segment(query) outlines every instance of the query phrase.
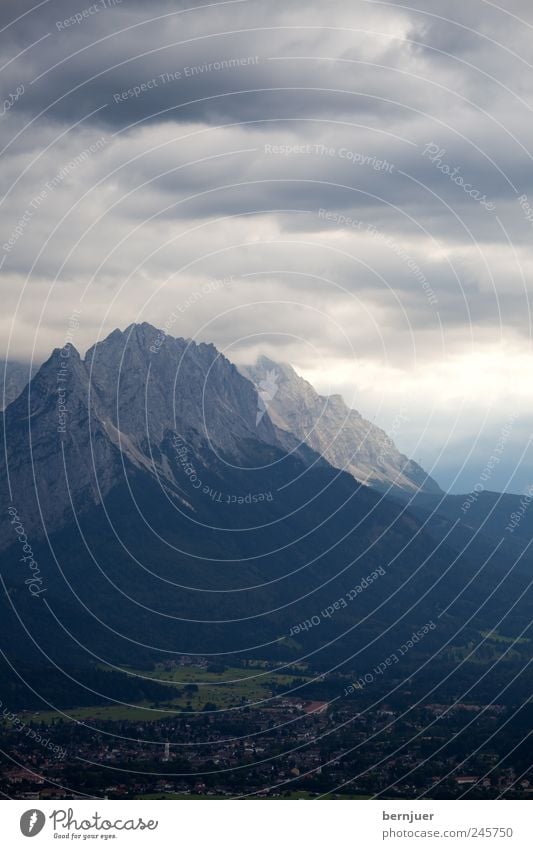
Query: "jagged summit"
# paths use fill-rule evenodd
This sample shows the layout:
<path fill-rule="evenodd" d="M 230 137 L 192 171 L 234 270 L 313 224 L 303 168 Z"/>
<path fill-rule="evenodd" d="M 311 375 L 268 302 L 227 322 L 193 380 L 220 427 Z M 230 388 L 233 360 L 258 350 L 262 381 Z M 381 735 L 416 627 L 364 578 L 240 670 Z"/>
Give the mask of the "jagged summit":
<path fill-rule="evenodd" d="M 258 399 L 255 388 L 213 345 L 176 339 L 146 323 L 115 331 L 91 347 L 83 360 L 73 345 L 55 349 L 20 396 L 5 410 L 3 420 L 7 451 L 0 459 L 0 479 L 7 499 L 7 471 L 27 516 L 29 528 L 41 533 L 40 513 L 43 508 L 48 530 L 60 527 L 68 518 L 73 504 L 79 511 L 101 502 L 115 485 L 128 476 L 128 469 L 141 470 L 174 489 L 180 484 L 171 439 L 180 437 L 201 457 L 209 451 L 216 459 L 229 457 L 240 467 L 254 466 L 261 446 L 272 446 L 281 454 L 284 449 L 268 416 L 256 423 Z"/>
<path fill-rule="evenodd" d="M 56 349 L 23 393 L 0 417 L 4 450 L 0 456 L 0 493 L 23 527 L 47 587 L 44 607 L 28 592 L 18 536 L 6 509 L 0 525 L 4 582 L 39 643 L 63 660 L 73 650 L 62 626 L 97 657 L 109 656 L 140 669 L 139 653 L 216 654 L 258 646 L 270 656 L 297 657 L 304 651 L 324 650 L 336 663 L 341 639 L 350 655 L 364 643 L 375 653 L 364 660 L 366 668 L 390 654 L 415 629 L 455 602 L 486 560 L 483 545 L 471 555 L 461 533 L 456 537 L 459 566 L 442 585 L 439 581 L 456 555 L 446 548 L 450 523 L 439 519 L 427 531 L 416 513 L 373 488 L 403 492 L 417 485 L 430 486 L 425 474 L 396 451 L 391 441 L 336 396 L 322 397 L 290 367 L 264 358 L 251 373 L 256 386 L 212 346 L 174 338 L 146 324 L 115 331 L 92 347 L 83 361 L 73 348 Z M 286 638 L 294 623 L 305 621 L 347 594 L 377 567 L 383 567 L 382 577 L 351 606 L 295 642 Z M 12 634 L 7 603 L 0 617 L 0 632 Z M 378 643 L 400 620 L 405 633 L 387 635 L 388 645 Z M 472 591 L 476 606 L 485 571 Z M 462 623 L 470 610 L 466 601 L 458 617 Z M 367 471 L 369 487 L 358 482 Z M 453 635 L 457 621 L 447 622 Z M 491 616 L 481 624 L 492 628 Z"/>
<path fill-rule="evenodd" d="M 386 434 L 346 406 L 340 395 L 322 396 L 289 365 L 262 356 L 253 368 L 238 370 L 214 345 L 173 337 L 146 322 L 115 330 L 91 347 L 83 359 L 72 344 L 55 349 L 28 385 L 4 413 L 7 452 L 0 462 L 10 473 L 22 496 L 46 501 L 46 512 L 51 528 L 61 524 L 69 512 L 71 502 L 82 505 L 98 504 L 125 474 L 125 466 L 143 470 L 172 488 L 179 482 L 168 440 L 182 437 L 203 462 L 208 455 L 210 464 L 229 460 L 241 468 L 253 468 L 264 450 L 292 455 L 305 465 L 324 461 L 351 474 L 355 479 L 381 491 L 439 493 L 438 486 L 419 466 L 400 453 Z M 34 503 L 26 511 L 38 522 L 39 510 Z"/>
<path fill-rule="evenodd" d="M 243 373 L 250 378 L 259 389 L 268 376 L 269 386 L 265 403 L 270 418 L 279 428 L 291 432 L 335 467 L 347 471 L 360 481 L 382 491 L 392 490 L 395 494 L 421 492 L 436 494 L 441 492 L 440 487 L 419 465 L 402 454 L 383 430 L 364 419 L 358 411 L 349 408 L 340 395 L 322 396 L 287 363 L 279 363 L 265 356 L 260 356 L 254 366 L 242 367 Z"/>

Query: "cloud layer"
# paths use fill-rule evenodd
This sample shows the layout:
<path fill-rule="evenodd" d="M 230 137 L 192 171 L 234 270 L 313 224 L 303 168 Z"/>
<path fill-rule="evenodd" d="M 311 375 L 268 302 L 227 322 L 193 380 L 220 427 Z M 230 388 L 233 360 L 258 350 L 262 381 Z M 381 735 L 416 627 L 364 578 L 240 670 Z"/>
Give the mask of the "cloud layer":
<path fill-rule="evenodd" d="M 395 440 L 445 485 L 461 491 L 473 486 L 507 417 L 520 415 L 495 486 L 520 491 L 531 482 L 521 458 L 531 431 L 530 387 L 532 374 L 530 294 L 532 269 L 533 173 L 530 145 L 533 16 L 528 2 L 511 2 L 504 9 L 483 0 L 443 4 L 426 0 L 420 9 L 394 2 L 266 2 L 262 0 L 223 3 L 102 1 L 92 4 L 48 1 L 37 5 L 3 2 L 0 14 L 0 59 L 5 97 L 0 116 L 3 314 L 0 320 L 5 356 L 40 359 L 66 338 L 72 311 L 80 310 L 74 342 L 82 350 L 115 327 L 144 319 L 162 327 L 173 315 L 173 333 L 213 341 L 239 362 L 262 352 L 290 361 L 325 391 L 339 391 L 367 416 L 386 426 L 407 402 L 412 413 Z"/>

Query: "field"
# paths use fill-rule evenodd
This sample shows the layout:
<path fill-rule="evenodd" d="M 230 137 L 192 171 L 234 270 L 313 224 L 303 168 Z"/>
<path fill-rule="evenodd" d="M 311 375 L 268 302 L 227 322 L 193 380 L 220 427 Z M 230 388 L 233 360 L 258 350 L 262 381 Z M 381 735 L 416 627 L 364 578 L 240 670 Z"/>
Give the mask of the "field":
<path fill-rule="evenodd" d="M 163 682 L 170 682 L 179 688 L 179 696 L 158 703 L 144 702 L 137 705 L 112 704 L 68 709 L 62 714 L 51 711 L 27 712 L 21 715 L 25 722 L 42 722 L 49 724 L 68 718 L 78 722 L 105 721 L 158 721 L 183 712 L 221 709 L 225 710 L 257 705 L 267 705 L 276 692 L 284 692 L 298 699 L 298 687 L 308 680 L 302 668 L 291 669 L 289 675 L 274 669 L 230 667 L 218 672 L 208 671 L 200 667 L 184 666 L 167 669 L 161 664 L 150 670 L 131 670 L 132 673 Z"/>

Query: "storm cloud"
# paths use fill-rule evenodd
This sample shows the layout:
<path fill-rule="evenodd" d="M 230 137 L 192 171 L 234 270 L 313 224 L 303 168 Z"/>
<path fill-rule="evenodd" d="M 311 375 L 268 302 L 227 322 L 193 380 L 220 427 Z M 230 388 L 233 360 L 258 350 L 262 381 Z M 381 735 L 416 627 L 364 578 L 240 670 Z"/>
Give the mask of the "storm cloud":
<path fill-rule="evenodd" d="M 175 334 L 212 341 L 240 363 L 262 352 L 291 362 L 323 391 L 339 391 L 365 415 L 386 427 L 408 400 L 411 413 L 396 441 L 446 486 L 465 491 L 473 484 L 509 414 L 519 416 L 495 485 L 521 491 L 530 481 L 525 470 L 511 478 L 531 431 L 531 276 L 533 269 L 533 154 L 530 148 L 533 15 L 529 3 L 513 0 L 503 9 L 482 0 L 446 3 L 354 2 L 287 2 L 254 0 L 221 3 L 47 0 L 38 4 L 3 2 L 0 11 L 0 65 L 2 72 L 0 201 L 3 357 L 39 361 L 64 340 L 73 310 L 80 317 L 74 344 L 82 350 L 114 328 L 145 320 L 161 326 L 176 312 Z"/>

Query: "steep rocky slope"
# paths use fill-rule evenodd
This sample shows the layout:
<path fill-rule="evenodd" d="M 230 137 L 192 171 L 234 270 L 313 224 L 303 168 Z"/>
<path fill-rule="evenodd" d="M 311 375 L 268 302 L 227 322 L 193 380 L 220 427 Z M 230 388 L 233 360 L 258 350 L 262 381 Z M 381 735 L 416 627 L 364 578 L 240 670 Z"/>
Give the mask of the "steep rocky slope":
<path fill-rule="evenodd" d="M 435 494 L 442 492 L 437 483 L 416 463 L 401 453 L 384 431 L 363 418 L 356 410 L 348 408 L 340 395 L 322 396 L 288 364 L 277 363 L 265 357 L 260 357 L 256 364 L 241 369 L 256 385 L 263 396 L 263 404 L 269 416 L 277 426 L 292 433 L 327 460 L 334 467 L 347 471 L 360 481 L 381 491 L 396 494 L 420 492 Z"/>

